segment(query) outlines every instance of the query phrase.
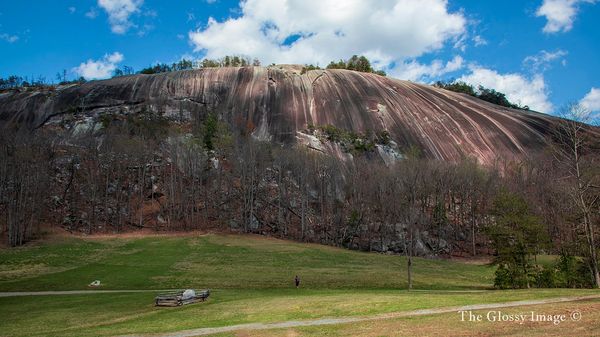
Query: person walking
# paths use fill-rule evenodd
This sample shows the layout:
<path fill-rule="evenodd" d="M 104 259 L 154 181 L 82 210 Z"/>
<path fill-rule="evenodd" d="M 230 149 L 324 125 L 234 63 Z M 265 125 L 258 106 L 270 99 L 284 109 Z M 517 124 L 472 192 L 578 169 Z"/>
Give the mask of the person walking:
<path fill-rule="evenodd" d="M 299 288 L 300 283 L 300 279 L 298 275 L 296 275 L 294 279 L 296 288 Z"/>

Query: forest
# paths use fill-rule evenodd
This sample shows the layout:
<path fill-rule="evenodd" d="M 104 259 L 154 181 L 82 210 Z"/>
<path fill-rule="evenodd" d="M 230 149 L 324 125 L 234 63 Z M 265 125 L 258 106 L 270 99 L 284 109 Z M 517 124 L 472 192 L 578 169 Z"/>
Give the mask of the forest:
<path fill-rule="evenodd" d="M 211 113 L 196 116 L 192 124 L 177 123 L 149 108 L 136 115 L 105 115 L 100 118 L 101 127 L 73 136 L 49 127 L 33 131 L 2 132 L 0 143 L 0 228 L 10 246 L 18 246 L 42 235 L 48 226 L 60 226 L 69 231 L 86 234 L 130 231 L 144 228 L 159 231 L 216 230 L 261 234 L 307 242 L 314 242 L 357 250 L 402 254 L 409 256 L 465 256 L 492 255 L 499 266 L 496 281 L 498 287 L 521 288 L 535 286 L 590 286 L 599 284 L 596 237 L 600 216 L 600 170 L 597 145 L 585 137 L 587 125 L 566 119 L 555 129 L 553 146 L 520 162 L 499 161 L 492 167 L 484 167 L 468 157 L 454 163 L 423 158 L 415 147 L 405 151 L 405 158 L 391 165 L 380 162 L 372 155 L 373 147 L 359 135 L 330 126 L 309 126 L 323 131 L 323 141 L 349 141 L 353 161 L 347 162 L 305 147 L 258 141 Z M 550 269 L 541 267 L 535 262 L 539 254 L 561 254 L 560 262 Z M 373 138 L 372 143 L 389 141 L 383 134 Z M 571 113 L 580 108 L 575 105 L 567 108 Z"/>

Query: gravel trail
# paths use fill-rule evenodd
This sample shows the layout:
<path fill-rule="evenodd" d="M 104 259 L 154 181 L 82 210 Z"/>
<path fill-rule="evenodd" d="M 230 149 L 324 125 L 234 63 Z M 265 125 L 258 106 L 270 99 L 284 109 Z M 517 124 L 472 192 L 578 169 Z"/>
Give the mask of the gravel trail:
<path fill-rule="evenodd" d="M 312 326 L 341 324 L 377 320 L 416 316 L 450 313 L 469 310 L 474 310 L 504 308 L 547 304 L 567 302 L 572 302 L 600 298 L 600 295 L 591 295 L 589 296 L 565 297 L 536 300 L 529 300 L 498 303 L 476 304 L 472 305 L 416 310 L 390 313 L 371 316 L 353 317 L 327 318 L 299 321 L 289 321 L 273 323 L 252 323 L 210 328 L 200 328 L 169 333 L 119 336 L 120 337 L 187 337 L 202 336 L 214 334 L 244 330 L 260 330 Z"/>

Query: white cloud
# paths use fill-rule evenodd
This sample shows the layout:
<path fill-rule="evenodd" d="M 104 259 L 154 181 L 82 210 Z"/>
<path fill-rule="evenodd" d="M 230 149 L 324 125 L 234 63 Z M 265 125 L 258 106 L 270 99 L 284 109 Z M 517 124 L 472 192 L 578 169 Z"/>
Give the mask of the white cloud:
<path fill-rule="evenodd" d="M 467 34 L 464 34 L 459 37 L 455 39 L 454 43 L 453 48 L 459 50 L 464 53 L 466 51 L 467 47 L 467 43 L 468 39 L 467 38 Z"/>
<path fill-rule="evenodd" d="M 85 15 L 87 18 L 94 19 L 98 16 L 98 13 L 96 9 L 94 8 L 90 8 L 90 10 L 85 13 Z"/>
<path fill-rule="evenodd" d="M 591 88 L 590 92 L 585 95 L 584 98 L 579 102 L 582 106 L 590 111 L 600 113 L 600 88 Z"/>
<path fill-rule="evenodd" d="M 72 14 L 76 12 L 76 7 L 70 6 L 72 7 L 68 7 L 68 10 L 70 14 Z"/>
<path fill-rule="evenodd" d="M 473 37 L 473 41 L 476 47 L 480 46 L 484 46 L 488 44 L 487 40 L 486 40 L 482 37 L 479 35 L 477 35 Z"/>
<path fill-rule="evenodd" d="M 94 60 L 90 59 L 84 63 L 82 63 L 77 67 L 73 68 L 73 72 L 87 79 L 101 79 L 111 77 L 113 73 L 117 68 L 117 64 L 124 60 L 124 56 L 120 52 L 115 52 L 111 54 L 107 54 L 100 60 Z"/>
<path fill-rule="evenodd" d="M 409 62 L 403 62 L 390 70 L 390 76 L 401 79 L 415 81 L 425 81 L 459 70 L 463 67 L 463 58 L 460 56 L 456 56 L 452 59 L 444 64 L 441 60 L 435 60 L 428 64 L 423 64 L 413 60 Z"/>
<path fill-rule="evenodd" d="M 546 113 L 552 112 L 553 108 L 552 103 L 549 102 L 547 90 L 543 75 L 539 74 L 529 78 L 517 73 L 501 74 L 493 70 L 477 66 L 470 66 L 471 73 L 463 76 L 458 80 L 477 86 L 481 85 L 484 87 L 494 89 L 505 94 L 509 101 L 522 105 L 527 105 L 533 110 Z"/>
<path fill-rule="evenodd" d="M 543 50 L 536 55 L 528 56 L 523 60 L 523 64 L 530 68 L 535 72 L 544 71 L 549 69 L 552 62 L 559 60 L 561 60 L 562 66 L 566 65 L 566 61 L 564 58 L 569 52 L 562 50 L 559 49 L 553 52 L 550 52 Z"/>
<path fill-rule="evenodd" d="M 146 36 L 150 31 L 154 30 L 154 25 L 150 24 L 145 24 L 137 31 L 136 35 L 140 37 Z"/>
<path fill-rule="evenodd" d="M 584 3 L 589 3 L 594 4 L 598 0 L 543 0 L 543 2 L 536 12 L 537 17 L 543 16 L 547 18 L 547 22 L 543 29 L 543 32 L 548 33 L 566 32 L 572 29 L 573 23 L 579 9 L 579 4 Z"/>
<path fill-rule="evenodd" d="M 98 0 L 98 6 L 104 10 L 108 14 L 112 32 L 116 34 L 124 34 L 133 24 L 129 21 L 129 17 L 133 14 L 140 11 L 140 8 L 143 4 L 144 0 Z"/>
<path fill-rule="evenodd" d="M 143 13 L 143 14 L 145 17 L 156 18 L 158 16 L 158 12 L 155 10 L 148 10 Z"/>
<path fill-rule="evenodd" d="M 0 40 L 3 40 L 9 43 L 13 43 L 19 40 L 19 36 L 15 35 L 11 35 L 6 33 L 2 33 L 1 35 L 0 33 Z"/>
<path fill-rule="evenodd" d="M 447 0 L 248 0 L 240 2 L 241 16 L 220 22 L 210 17 L 205 28 L 189 32 L 189 39 L 197 52 L 205 52 L 207 58 L 217 58 L 233 54 L 240 54 L 259 58 L 264 63 L 309 63 L 325 65 L 332 60 L 345 59 L 354 54 L 362 54 L 370 58 L 376 66 L 386 67 L 395 62 L 401 62 L 441 48 L 448 42 L 457 42 L 465 33 L 467 21 L 461 12 L 449 13 Z"/>

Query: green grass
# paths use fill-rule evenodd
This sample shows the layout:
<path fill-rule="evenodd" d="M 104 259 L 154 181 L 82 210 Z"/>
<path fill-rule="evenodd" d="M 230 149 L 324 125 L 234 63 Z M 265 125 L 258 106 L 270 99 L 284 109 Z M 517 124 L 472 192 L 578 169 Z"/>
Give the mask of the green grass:
<path fill-rule="evenodd" d="M 46 275 L 71 268 L 75 265 L 81 265 L 100 258 L 110 245 L 101 242 L 87 241 L 71 239 L 61 239 L 51 244 L 38 244 L 31 246 L 22 247 L 7 249 L 0 249 L 0 282 L 4 282 L 33 277 L 39 275 Z"/>
<path fill-rule="evenodd" d="M 233 336 L 258 337 L 291 336 L 297 337 L 324 336 L 332 337 L 361 336 L 418 336 L 422 337 L 453 336 L 537 336 L 541 337 L 586 336 L 600 336 L 600 299 L 592 300 L 510 308 L 504 308 L 500 310 L 505 314 L 528 314 L 532 311 L 549 315 L 568 315 L 575 310 L 581 313 L 581 320 L 575 321 L 568 319 L 558 324 L 551 322 L 526 322 L 522 324 L 506 322 L 491 322 L 484 319 L 480 322 L 462 321 L 459 312 L 442 314 L 377 320 L 354 323 L 266 330 L 244 331 L 243 334 L 229 333 L 214 335 L 214 337 L 229 337 Z M 485 318 L 488 310 L 473 311 Z"/>
<path fill-rule="evenodd" d="M 536 258 L 536 262 L 540 265 L 548 268 L 554 266 L 560 257 L 557 255 L 538 255 Z"/>
<path fill-rule="evenodd" d="M 207 235 L 207 236 L 127 238 L 86 240 L 71 238 L 50 241 L 16 249 L 0 249 L 0 291 L 23 291 L 87 289 L 87 284 L 96 279 L 101 280 L 103 289 L 139 289 L 212 288 L 213 292 L 208 302 L 176 308 L 157 308 L 152 305 L 155 292 L 139 293 L 38 296 L 0 298 L 0 336 L 106 336 L 136 333 L 154 333 L 255 322 L 273 322 L 327 317 L 360 316 L 427 308 L 598 293 L 593 290 L 556 289 L 544 290 L 496 291 L 487 290 L 492 283 L 494 267 L 439 260 L 415 259 L 414 268 L 415 292 L 406 292 L 406 261 L 404 257 L 358 252 L 311 244 L 295 243 L 255 236 Z M 297 273 L 302 279 L 302 289 L 292 288 L 293 278 Z"/>
<path fill-rule="evenodd" d="M 165 289 L 194 287 L 198 288 L 267 289 L 290 287 L 296 274 L 301 276 L 303 287 L 314 289 L 360 288 L 365 289 L 406 289 L 406 261 L 404 257 L 358 252 L 311 244 L 303 244 L 252 236 L 227 236 L 211 235 L 198 237 L 149 237 L 140 239 L 68 240 L 55 244 L 44 244 L 12 250 L 0 250 L 0 291 L 70 290 L 86 289 L 90 281 L 101 280 L 103 289 Z M 441 260 L 414 259 L 414 288 L 433 289 L 486 289 L 492 284 L 493 268 L 488 266 L 472 265 Z"/>
<path fill-rule="evenodd" d="M 569 289 L 554 290 L 492 291 L 481 293 L 450 293 L 442 291 L 422 292 L 409 292 L 401 290 L 362 290 L 355 292 L 344 290 L 216 290 L 208 302 L 176 308 L 157 308 L 152 305 L 152 294 L 107 294 L 0 298 L 0 336 L 108 336 L 137 333 L 155 333 L 256 322 L 266 323 L 293 320 L 314 319 L 326 317 L 359 316 L 438 307 L 544 298 L 595 293 L 591 290 L 581 291 Z"/>

